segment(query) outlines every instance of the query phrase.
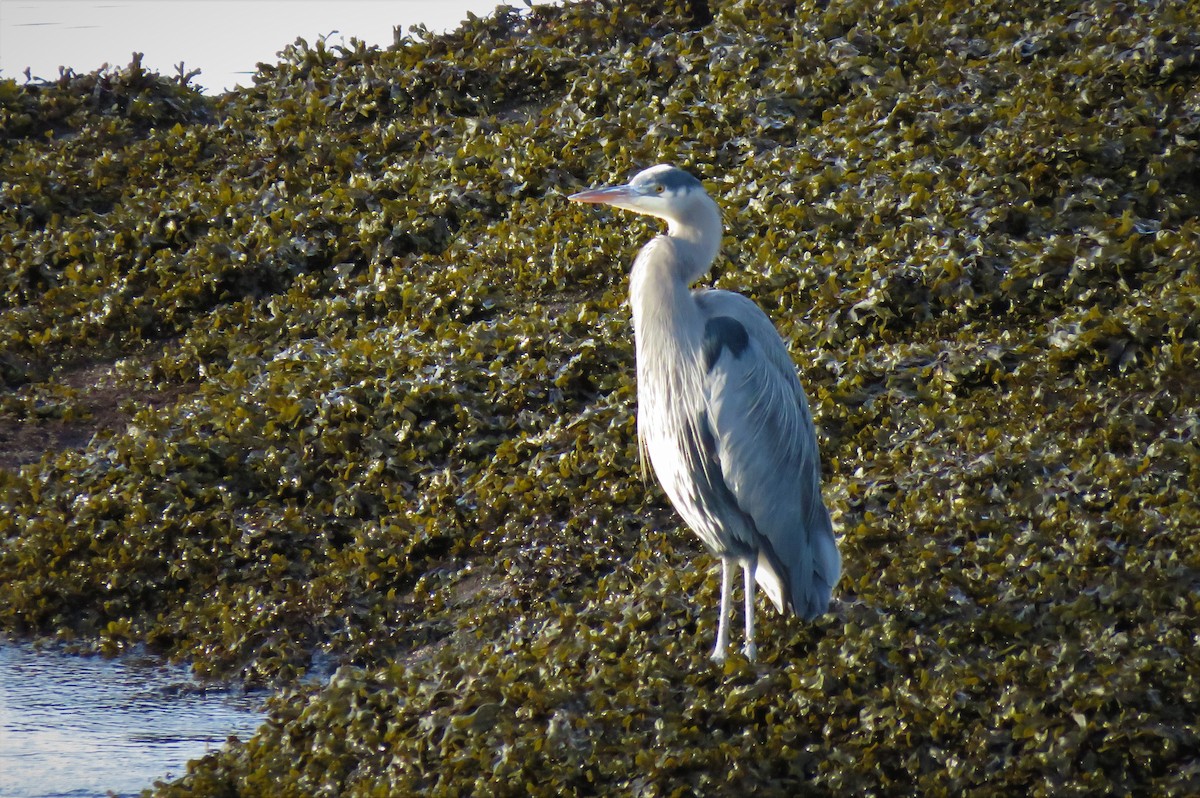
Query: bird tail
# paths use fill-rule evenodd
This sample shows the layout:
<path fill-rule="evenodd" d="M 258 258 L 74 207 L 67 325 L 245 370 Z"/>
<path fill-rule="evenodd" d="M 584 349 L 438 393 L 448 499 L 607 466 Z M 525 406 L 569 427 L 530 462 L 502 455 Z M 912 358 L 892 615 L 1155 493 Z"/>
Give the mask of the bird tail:
<path fill-rule="evenodd" d="M 841 575 L 841 558 L 833 531 L 831 519 L 823 505 L 818 505 L 807 527 L 809 557 L 795 569 L 783 569 L 770 548 L 759 549 L 755 580 L 780 612 L 791 610 L 807 621 L 827 612 L 833 590 Z"/>
<path fill-rule="evenodd" d="M 809 574 L 798 574 L 793 576 L 794 600 L 794 611 L 807 621 L 827 612 L 833 591 L 841 575 L 841 559 L 828 510 L 820 503 L 814 510 L 808 529 L 811 555 L 811 570 Z"/>

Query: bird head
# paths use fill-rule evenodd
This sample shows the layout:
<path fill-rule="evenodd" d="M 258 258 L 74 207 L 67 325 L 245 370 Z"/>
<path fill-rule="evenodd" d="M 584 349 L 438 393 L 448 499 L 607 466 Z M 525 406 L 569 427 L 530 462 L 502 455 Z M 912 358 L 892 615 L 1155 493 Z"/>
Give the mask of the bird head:
<path fill-rule="evenodd" d="M 596 188 L 570 195 L 567 199 L 577 202 L 607 205 L 660 218 L 675 226 L 686 224 L 692 216 L 697 204 L 711 204 L 711 199 L 707 195 L 700 181 L 687 172 L 669 165 L 661 164 L 641 171 L 626 184 Z"/>
<path fill-rule="evenodd" d="M 678 271 L 685 282 L 691 282 L 707 271 L 718 251 L 723 229 L 720 211 L 716 203 L 708 196 L 699 180 L 684 171 L 669 165 L 658 165 L 640 172 L 626 184 L 593 189 L 568 196 L 571 201 L 608 205 L 660 218 L 668 222 L 668 236 L 676 241 L 686 265 Z"/>

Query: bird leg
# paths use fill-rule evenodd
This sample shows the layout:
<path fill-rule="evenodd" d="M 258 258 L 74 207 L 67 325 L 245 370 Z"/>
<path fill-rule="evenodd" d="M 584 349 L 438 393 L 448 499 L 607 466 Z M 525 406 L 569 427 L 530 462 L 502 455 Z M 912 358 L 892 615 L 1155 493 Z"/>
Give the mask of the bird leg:
<path fill-rule="evenodd" d="M 755 574 L 757 562 L 752 560 L 743 563 L 744 583 L 745 638 L 744 651 L 745 655 L 750 662 L 755 661 L 757 651 L 754 639 L 754 603 L 756 579 Z"/>
<path fill-rule="evenodd" d="M 718 663 L 724 663 L 726 656 L 726 651 L 729 640 L 729 627 L 728 622 L 730 597 L 732 590 L 733 573 L 728 560 L 722 558 L 721 563 L 721 574 L 722 578 L 721 587 L 720 610 L 716 645 L 712 654 L 712 659 Z"/>

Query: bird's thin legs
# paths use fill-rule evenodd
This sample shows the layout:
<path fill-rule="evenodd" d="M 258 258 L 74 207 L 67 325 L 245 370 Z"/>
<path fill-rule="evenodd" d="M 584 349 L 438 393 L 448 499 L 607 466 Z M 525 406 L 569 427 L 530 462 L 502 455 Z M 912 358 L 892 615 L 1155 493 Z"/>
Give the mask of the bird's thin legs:
<path fill-rule="evenodd" d="M 721 559 L 721 586 L 720 611 L 716 644 L 711 658 L 718 663 L 724 662 L 729 642 L 730 632 L 730 606 L 734 573 L 730 559 Z M 744 616 L 745 620 L 745 642 L 743 651 L 748 660 L 752 661 L 756 660 L 757 650 L 754 640 L 754 622 L 755 572 L 757 563 L 753 562 L 742 563 L 745 588 Z"/>
<path fill-rule="evenodd" d="M 728 622 L 730 598 L 732 590 L 733 573 L 728 560 L 722 558 L 721 565 L 721 571 L 722 575 L 719 619 L 716 644 L 711 658 L 718 663 L 724 662 L 729 640 L 729 626 Z"/>
<path fill-rule="evenodd" d="M 745 637 L 744 652 L 748 660 L 752 662 L 756 659 L 756 646 L 754 640 L 754 602 L 756 581 L 755 576 L 756 562 L 745 562 L 743 566 L 745 602 L 744 606 L 745 618 Z"/>

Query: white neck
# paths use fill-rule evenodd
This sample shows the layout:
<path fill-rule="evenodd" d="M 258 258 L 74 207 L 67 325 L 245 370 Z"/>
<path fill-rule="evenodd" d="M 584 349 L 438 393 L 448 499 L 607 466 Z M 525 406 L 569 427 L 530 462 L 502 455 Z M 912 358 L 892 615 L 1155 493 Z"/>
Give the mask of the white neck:
<path fill-rule="evenodd" d="M 681 256 L 680 265 L 683 269 L 677 276 L 687 285 L 703 276 L 711 266 L 719 250 L 723 231 L 723 226 L 718 205 L 706 195 L 699 195 L 689 214 L 692 223 L 685 223 L 673 218 L 668 219 L 668 237 L 677 242 L 677 250 Z"/>

